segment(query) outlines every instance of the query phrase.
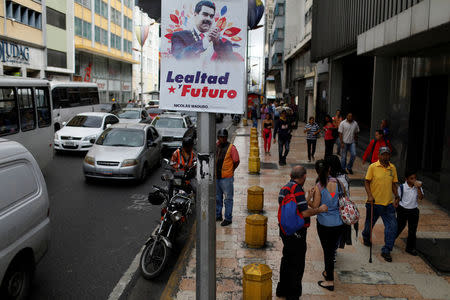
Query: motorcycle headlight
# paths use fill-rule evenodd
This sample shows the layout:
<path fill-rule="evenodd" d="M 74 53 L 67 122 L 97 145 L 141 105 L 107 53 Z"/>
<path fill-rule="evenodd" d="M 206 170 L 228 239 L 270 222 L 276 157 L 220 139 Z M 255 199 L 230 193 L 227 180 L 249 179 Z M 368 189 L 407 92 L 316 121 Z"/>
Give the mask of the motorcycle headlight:
<path fill-rule="evenodd" d="M 138 161 L 135 159 L 127 159 L 122 162 L 122 167 L 125 167 L 134 166 L 138 164 Z"/>
<path fill-rule="evenodd" d="M 86 156 L 84 160 L 87 164 L 94 166 L 95 164 L 95 162 L 94 157 L 88 156 Z"/>
<path fill-rule="evenodd" d="M 170 216 L 171 220 L 174 222 L 176 222 L 180 220 L 182 216 L 182 213 L 178 211 L 174 211 Z"/>
<path fill-rule="evenodd" d="M 83 141 L 90 141 L 91 139 L 95 139 L 98 137 L 96 135 L 92 135 L 90 136 L 85 137 L 84 136 Z"/>

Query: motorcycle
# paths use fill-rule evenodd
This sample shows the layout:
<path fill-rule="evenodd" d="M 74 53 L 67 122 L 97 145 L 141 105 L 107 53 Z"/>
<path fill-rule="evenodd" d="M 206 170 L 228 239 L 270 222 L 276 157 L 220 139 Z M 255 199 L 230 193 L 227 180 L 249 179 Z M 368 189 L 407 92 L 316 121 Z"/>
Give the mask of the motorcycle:
<path fill-rule="evenodd" d="M 157 277 L 163 270 L 167 262 L 173 247 L 173 243 L 181 226 L 187 222 L 187 218 L 193 213 L 195 202 L 195 197 L 194 190 L 189 181 L 196 176 L 196 163 L 191 167 L 185 171 L 180 171 L 163 174 L 161 178 L 163 181 L 168 182 L 168 188 L 153 186 L 153 190 L 149 195 L 148 201 L 154 205 L 159 205 L 163 204 L 161 211 L 161 221 L 152 233 L 146 243 L 140 259 L 140 269 L 144 278 L 149 279 Z M 168 167 L 168 160 L 165 159 L 166 163 Z"/>

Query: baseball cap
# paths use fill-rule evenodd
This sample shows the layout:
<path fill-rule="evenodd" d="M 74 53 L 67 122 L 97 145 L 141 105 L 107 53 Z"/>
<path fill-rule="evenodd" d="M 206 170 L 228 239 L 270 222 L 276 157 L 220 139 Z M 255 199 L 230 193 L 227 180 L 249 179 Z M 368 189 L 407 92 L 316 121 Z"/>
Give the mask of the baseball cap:
<path fill-rule="evenodd" d="M 387 147 L 380 147 L 379 150 L 379 154 L 388 153 L 390 154 L 391 152 L 389 148 Z"/>

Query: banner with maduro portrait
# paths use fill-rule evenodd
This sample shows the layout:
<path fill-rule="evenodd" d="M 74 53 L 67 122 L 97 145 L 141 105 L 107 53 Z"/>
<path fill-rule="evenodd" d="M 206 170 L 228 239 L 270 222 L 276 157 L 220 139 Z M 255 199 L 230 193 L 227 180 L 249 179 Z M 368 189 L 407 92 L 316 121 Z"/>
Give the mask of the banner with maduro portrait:
<path fill-rule="evenodd" d="M 220 113 L 243 113 L 246 83 L 246 63 L 245 59 L 247 40 L 247 5 L 243 5 L 244 1 L 238 0 L 203 1 L 199 0 L 164 0 L 162 4 L 161 27 L 161 72 L 160 105 L 162 109 Z"/>

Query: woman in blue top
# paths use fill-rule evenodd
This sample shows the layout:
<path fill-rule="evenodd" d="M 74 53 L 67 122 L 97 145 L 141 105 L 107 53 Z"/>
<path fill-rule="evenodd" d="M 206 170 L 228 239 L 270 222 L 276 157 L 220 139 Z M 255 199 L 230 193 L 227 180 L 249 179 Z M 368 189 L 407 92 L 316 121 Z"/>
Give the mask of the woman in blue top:
<path fill-rule="evenodd" d="M 330 165 L 324 160 L 320 160 L 316 162 L 316 170 L 318 174 L 318 182 L 315 186 L 313 200 L 311 204 L 311 208 L 316 208 L 325 203 L 328 207 L 328 212 L 317 214 L 317 230 L 324 254 L 325 271 L 322 274 L 325 280 L 326 281 L 319 281 L 318 285 L 331 291 L 334 291 L 334 258 L 337 242 L 343 231 L 344 225 L 341 219 L 339 211 L 339 191 L 343 190 L 341 184 L 339 188 L 337 179 L 330 176 Z"/>

